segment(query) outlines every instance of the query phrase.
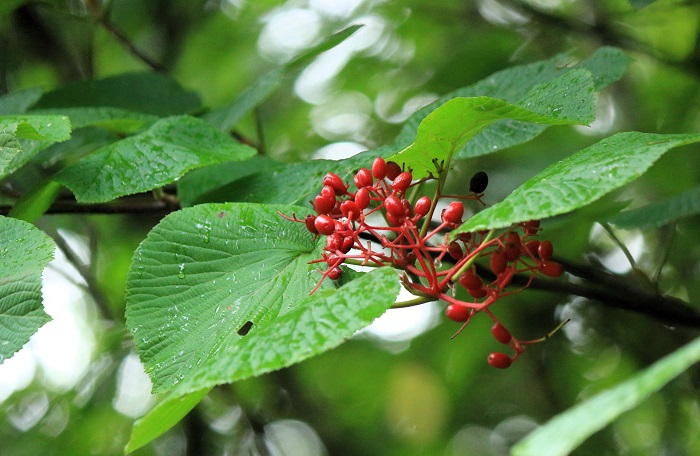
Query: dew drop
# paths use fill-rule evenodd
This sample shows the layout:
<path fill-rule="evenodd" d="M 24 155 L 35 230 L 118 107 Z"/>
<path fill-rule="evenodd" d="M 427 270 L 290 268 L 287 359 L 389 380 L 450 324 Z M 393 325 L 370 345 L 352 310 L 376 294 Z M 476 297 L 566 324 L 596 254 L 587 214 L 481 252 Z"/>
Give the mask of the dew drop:
<path fill-rule="evenodd" d="M 181 263 L 179 267 L 178 277 L 181 279 L 184 279 L 185 277 L 184 269 L 185 265 L 184 263 Z"/>

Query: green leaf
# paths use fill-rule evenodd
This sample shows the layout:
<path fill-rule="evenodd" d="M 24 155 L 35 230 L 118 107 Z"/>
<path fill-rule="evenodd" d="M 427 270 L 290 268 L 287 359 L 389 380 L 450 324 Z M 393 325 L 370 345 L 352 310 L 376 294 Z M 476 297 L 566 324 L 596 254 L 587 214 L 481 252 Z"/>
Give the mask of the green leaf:
<path fill-rule="evenodd" d="M 517 188 L 504 200 L 474 215 L 459 228 L 453 231 L 453 235 L 463 232 L 506 227 L 514 223 L 545 218 L 568 212 L 586 205 L 638 178 L 662 155 L 672 148 L 700 141 L 700 134 L 689 134 L 669 135 L 630 132 L 618 134 L 603 140 L 549 167 Z"/>
<path fill-rule="evenodd" d="M 387 267 L 377 269 L 337 289 L 320 291 L 298 302 L 295 308 L 274 320 L 253 328 L 247 336 L 225 344 L 220 352 L 206 360 L 192 375 L 185 376 L 175 389 L 175 394 L 184 394 L 218 384 L 228 383 L 273 371 L 297 363 L 334 348 L 345 342 L 359 330 L 365 328 L 394 304 L 400 288 L 396 271 Z"/>
<path fill-rule="evenodd" d="M 200 99 L 194 92 L 183 89 L 176 81 L 164 75 L 155 73 L 128 73 L 97 80 L 82 81 L 66 85 L 44 95 L 34 107 L 38 109 L 51 108 L 86 107 L 112 107 L 160 116 L 167 116 L 192 113 L 198 110 L 201 105 Z"/>
<path fill-rule="evenodd" d="M 30 88 L 10 93 L 0 97 L 0 116 L 22 114 L 30 107 L 39 100 L 42 94 L 42 90 L 39 86 Z"/>
<path fill-rule="evenodd" d="M 229 161 L 244 160 L 256 154 L 254 149 L 238 143 L 202 120 L 187 116 L 178 116 L 161 119 L 144 132 L 103 147 L 56 174 L 55 179 L 65 185 L 74 192 L 77 200 L 82 203 L 106 202 L 122 196 L 146 191 L 169 184 L 189 171 L 196 168 Z"/>
<path fill-rule="evenodd" d="M 295 211 L 302 217 L 311 210 L 290 206 L 267 206 L 252 204 L 204 204 L 169 214 L 151 231 L 135 253 L 127 281 L 127 324 L 133 333 L 138 350 L 157 392 L 166 391 L 228 344 L 237 342 L 241 337 L 236 333 L 250 321 L 257 327 L 288 311 L 312 290 L 320 278 L 315 265 L 307 263 L 320 256 L 317 246 L 304 224 L 285 221 L 277 211 L 289 214 Z M 325 281 L 324 287 L 333 287 L 331 281 Z"/>
<path fill-rule="evenodd" d="M 12 134 L 17 138 L 58 142 L 70 139 L 71 125 L 68 117 L 61 115 L 17 115 L 15 116 L 4 116 L 0 117 L 0 132 Z"/>
<path fill-rule="evenodd" d="M 53 241 L 45 234 L 29 223 L 11 218 L 0 217 L 0 363 L 9 358 L 25 344 L 34 333 L 50 319 L 42 308 L 41 279 L 43 269 L 52 260 L 55 247 Z"/>
<path fill-rule="evenodd" d="M 540 114 L 503 101 L 488 97 L 455 98 L 447 102 L 428 115 L 421 123 L 415 140 L 409 147 L 388 158 L 398 163 L 403 163 L 412 168 L 414 178 L 423 178 L 435 170 L 432 160 L 450 162 L 454 153 L 460 149 L 478 132 L 495 121 L 507 118 L 522 121 L 549 124 L 564 124 L 581 123 L 592 120 L 588 111 L 578 112 L 564 105 L 553 103 L 547 103 L 546 98 L 533 96 L 526 99 L 526 105 L 547 113 Z M 577 80 L 588 80 L 588 86 L 593 88 L 589 73 L 582 71 L 575 73 Z M 592 97 L 592 90 L 584 91 L 582 100 Z M 559 95 L 555 93 L 553 100 L 559 99 Z M 562 89 L 558 85 L 550 89 Z M 573 97 L 578 105 L 579 97 Z"/>
<path fill-rule="evenodd" d="M 30 0 L 3 0 L 0 4 L 0 17 L 7 15 L 14 11 L 15 9 L 28 2 Z"/>
<path fill-rule="evenodd" d="M 700 187 L 696 187 L 674 197 L 637 208 L 619 213 L 610 218 L 609 221 L 619 227 L 628 229 L 648 227 L 650 226 L 659 227 L 680 219 L 700 214 Z"/>
<path fill-rule="evenodd" d="M 56 182 L 51 180 L 42 183 L 33 188 L 22 196 L 13 206 L 8 215 L 11 217 L 33 223 L 48 209 L 57 197 L 62 186 Z"/>
<path fill-rule="evenodd" d="M 182 206 L 186 207 L 205 202 L 220 202 L 237 201 L 241 199 L 238 194 L 243 190 L 231 192 L 225 187 L 229 184 L 245 177 L 266 172 L 280 164 L 266 155 L 257 155 L 249 160 L 238 162 L 224 163 L 191 171 L 178 181 L 177 188 L 177 194 Z M 296 201 L 277 201 L 281 203 L 293 203 Z M 260 199 L 255 201 L 262 202 Z"/>
<path fill-rule="evenodd" d="M 105 107 L 87 107 L 75 108 L 68 107 L 64 108 L 33 110 L 31 114 L 61 114 L 69 117 L 73 130 L 90 126 L 101 128 L 115 133 L 124 134 L 132 134 L 152 123 L 158 120 L 157 116 L 119 108 Z"/>
<path fill-rule="evenodd" d="M 130 439 L 124 450 L 125 454 L 130 453 L 144 446 L 163 434 L 175 425 L 205 397 L 211 389 L 206 388 L 183 396 L 179 395 L 169 394 L 144 416 L 134 422 Z"/>
<path fill-rule="evenodd" d="M 576 59 L 569 54 L 560 54 L 550 59 L 525 65 L 512 67 L 498 72 L 472 85 L 455 90 L 413 114 L 404 125 L 395 142 L 402 147 L 408 145 L 415 137 L 420 122 L 431 112 L 449 100 L 458 97 L 488 96 L 517 104 L 538 86 L 561 77 L 570 71 L 584 69 L 591 73 L 595 90 L 599 90 L 622 77 L 631 61 L 620 49 L 608 47 L 604 47 L 599 49 L 589 58 L 576 65 L 570 66 Z M 549 125 L 528 124 L 512 120 L 501 120 L 483 129 L 456 154 L 457 158 L 478 156 L 492 153 L 502 149 L 529 141 L 544 131 Z M 593 104 L 589 103 L 589 109 L 593 109 Z"/>
<path fill-rule="evenodd" d="M 231 103 L 208 113 L 203 116 L 204 119 L 222 131 L 229 131 L 238 123 L 241 118 L 259 105 L 278 89 L 285 78 L 289 73 L 300 68 L 318 55 L 336 46 L 353 34 L 363 26 L 359 25 L 353 25 L 329 37 L 318 45 L 297 57 L 285 65 L 281 66 L 262 76 Z"/>
<path fill-rule="evenodd" d="M 331 160 L 311 160 L 299 163 L 283 164 L 267 167 L 256 173 L 237 178 L 235 181 L 199 196 L 197 202 L 226 202 L 230 201 L 251 202 L 271 204 L 308 204 L 310 199 L 319 192 L 322 186 L 322 177 L 329 172 L 335 172 L 348 183 L 352 182 L 352 174 L 361 167 L 371 166 L 372 161 L 375 157 L 388 151 L 397 151 L 393 146 L 387 146 L 358 154 L 347 159 L 335 161 Z"/>
<path fill-rule="evenodd" d="M 587 438 L 607 425 L 623 413 L 631 409 L 700 360 L 700 338 L 694 341 L 662 359 L 627 381 L 580 404 L 555 417 L 542 427 L 532 433 L 513 447 L 511 454 L 515 456 L 537 456 L 546 455 L 550 456 L 567 455 Z"/>
<path fill-rule="evenodd" d="M 69 139 L 71 129 L 69 118 L 65 116 L 47 115 L 23 115 L 19 116 L 0 116 L 0 179 L 12 173 L 21 167 L 39 151 L 55 142 L 59 142 Z M 20 139 L 33 140 L 20 142 Z"/>

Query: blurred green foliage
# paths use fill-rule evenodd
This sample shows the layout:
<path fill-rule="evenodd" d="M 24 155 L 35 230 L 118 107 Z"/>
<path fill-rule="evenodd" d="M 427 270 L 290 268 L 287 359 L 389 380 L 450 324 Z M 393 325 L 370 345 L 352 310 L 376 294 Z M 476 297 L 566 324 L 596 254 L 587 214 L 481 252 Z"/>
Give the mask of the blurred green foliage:
<path fill-rule="evenodd" d="M 128 46 L 133 45 L 200 98 L 206 110 L 225 106 L 263 75 L 350 23 L 366 24 L 355 36 L 283 82 L 274 95 L 237 126 L 237 134 L 264 146 L 273 159 L 286 162 L 307 160 L 332 143 L 331 156 L 390 143 L 409 114 L 437 97 L 507 67 L 572 51 L 572 63 L 606 44 L 622 47 L 635 61 L 624 79 L 599 93 L 598 120 L 589 127 L 552 127 L 534 141 L 493 155 L 460 162 L 448 186 L 459 187 L 477 170 L 486 170 L 491 180 L 485 201 L 491 205 L 550 164 L 612 133 L 631 130 L 655 133 L 695 132 L 700 128 L 700 51 L 697 47 L 700 6 L 671 0 L 643 1 L 560 2 L 493 0 L 322 1 L 51 0 L 3 2 L 0 6 L 0 94 L 40 86 L 47 92 L 75 81 L 150 69 Z M 485 354 L 499 347 L 488 335 L 489 319 L 478 318 L 458 338 L 450 339 L 456 329 L 435 306 L 427 331 L 398 340 L 367 331 L 342 347 L 287 369 L 216 389 L 174 429 L 134 455 L 268 454 L 395 455 L 503 455 L 511 445 L 555 414 L 627 378 L 686 342 L 698 331 L 669 327 L 653 319 L 570 296 L 531 291 L 498 303 L 501 319 L 522 339 L 541 337 L 565 317 L 573 321 L 552 339 L 531 349 L 514 368 L 500 372 L 485 364 Z M 40 455 L 122 454 L 136 417 L 146 412 L 150 399 L 133 356 L 133 343 L 123 328 L 126 272 L 134 249 L 163 214 L 123 215 L 45 216 L 39 222 L 40 228 L 63 235 L 88 270 L 86 283 L 63 261 L 69 281 L 54 272 L 47 300 L 67 294 L 73 301 L 46 307 L 64 338 L 75 342 L 52 353 L 37 339 L 13 359 L 0 366 L 0 455 Z M 700 371 L 695 367 L 587 441 L 574 455 L 700 455 Z M 680 194 L 700 183 L 700 157 L 696 145 L 665 154 L 643 178 L 587 208 L 543 222 L 545 237 L 556 241 L 557 254 L 571 261 L 592 260 L 625 271 L 616 247 L 594 223 L 620 201 L 655 202 Z M 659 282 L 663 292 L 700 304 L 700 221 L 696 216 L 656 229 L 617 231 L 644 270 L 653 276 L 667 257 Z M 35 168 L 22 170 L 25 181 L 48 172 L 54 164 L 38 155 Z M 395 318 L 410 311 L 391 310 L 389 316 Z"/>

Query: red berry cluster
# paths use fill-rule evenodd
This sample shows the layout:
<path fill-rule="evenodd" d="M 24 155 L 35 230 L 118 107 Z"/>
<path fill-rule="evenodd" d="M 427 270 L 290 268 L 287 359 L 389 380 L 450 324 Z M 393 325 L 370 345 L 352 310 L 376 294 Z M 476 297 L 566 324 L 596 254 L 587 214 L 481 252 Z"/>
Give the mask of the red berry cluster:
<path fill-rule="evenodd" d="M 496 340 L 513 348 L 516 353 L 511 358 L 503 353 L 493 353 L 487 360 L 493 367 L 506 368 L 524 351 L 524 347 L 537 341 L 519 341 L 510 335 L 489 308 L 499 298 L 522 290 L 507 290 L 515 274 L 530 274 L 528 286 L 537 273 L 554 277 L 562 274 L 562 266 L 551 259 L 553 250 L 551 241 L 534 239 L 540 230 L 539 221 L 521 223 L 497 235 L 493 232 L 459 233 L 450 239 L 450 232 L 462 225 L 465 211 L 462 201 L 452 201 L 441 211 L 439 223 L 431 224 L 438 200 L 447 198 L 480 200 L 489 180 L 484 172 L 476 173 L 470 182 L 470 194 L 459 196 L 441 194 L 439 183 L 435 197 L 420 196 L 412 204 L 405 194 L 409 189 L 435 177 L 431 176 L 414 182 L 411 170 L 404 170 L 397 164 L 378 157 L 373 161 L 371 169 L 361 168 L 354 176 L 355 192 L 337 174 L 329 173 L 324 176 L 322 189 L 312 202 L 316 213 L 299 220 L 295 215 L 286 219 L 304 223 L 311 234 L 327 236 L 322 257 L 312 262 L 326 265 L 319 282 L 312 292 L 316 291 L 326 277 L 335 280 L 342 275 L 341 264 L 346 263 L 375 266 L 390 266 L 403 270 L 402 283 L 410 292 L 427 300 L 442 300 L 448 303 L 446 314 L 451 320 L 463 323 L 458 333 L 466 326 L 475 313 L 484 312 L 494 320 L 493 334 Z M 485 280 L 477 271 L 475 261 L 487 258 L 495 278 Z M 438 174 L 445 171 L 436 163 Z M 460 286 L 467 293 L 459 293 Z"/>

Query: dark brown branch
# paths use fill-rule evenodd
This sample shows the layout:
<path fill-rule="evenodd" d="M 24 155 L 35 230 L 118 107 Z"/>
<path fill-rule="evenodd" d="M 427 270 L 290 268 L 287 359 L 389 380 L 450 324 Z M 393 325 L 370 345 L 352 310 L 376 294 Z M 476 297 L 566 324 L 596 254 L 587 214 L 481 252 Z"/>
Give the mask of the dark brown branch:
<path fill-rule="evenodd" d="M 166 68 L 162 65 L 147 55 L 135 46 L 125 33 L 113 23 L 111 22 L 100 8 L 98 2 L 94 1 L 88 1 L 86 3 L 98 23 L 128 49 L 130 53 L 143 62 L 156 72 L 165 72 Z"/>
<path fill-rule="evenodd" d="M 104 318 L 108 320 L 114 320 L 114 316 L 112 311 L 108 304 L 106 299 L 99 287 L 89 264 L 85 264 L 79 257 L 76 252 L 72 249 L 58 231 L 50 227 L 42 227 L 43 230 L 52 237 L 55 243 L 65 256 L 67 260 L 76 270 L 85 281 L 88 291 L 92 297 L 97 307 Z"/>
<path fill-rule="evenodd" d="M 653 317 L 668 325 L 700 328 L 700 310 L 679 299 L 661 294 L 654 289 L 631 280 L 626 277 L 609 273 L 601 269 L 586 265 L 576 264 L 558 258 L 555 260 L 562 265 L 567 273 L 579 279 L 579 281 L 571 281 L 564 278 L 552 279 L 538 276 L 533 279 L 529 288 L 578 296 L 597 301 L 610 307 L 631 311 Z M 479 275 L 488 280 L 495 280 L 493 273 L 486 267 L 476 264 Z M 525 286 L 530 279 L 530 275 L 517 275 L 513 277 L 512 284 L 516 286 Z M 370 238 L 369 233 L 362 233 L 359 237 Z M 453 260 L 445 256 L 442 262 L 447 263 Z M 378 239 L 369 239 L 378 242 Z"/>
<path fill-rule="evenodd" d="M 53 203 L 44 214 L 70 214 L 74 213 L 87 214 L 144 214 L 163 215 L 179 209 L 179 205 L 177 205 L 165 200 L 142 199 L 132 198 L 134 199 L 119 200 L 114 202 L 93 204 L 81 204 L 75 201 L 68 200 L 66 201 L 59 200 Z M 7 215 L 12 207 L 10 206 L 0 206 L 0 215 Z"/>

